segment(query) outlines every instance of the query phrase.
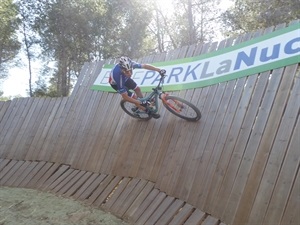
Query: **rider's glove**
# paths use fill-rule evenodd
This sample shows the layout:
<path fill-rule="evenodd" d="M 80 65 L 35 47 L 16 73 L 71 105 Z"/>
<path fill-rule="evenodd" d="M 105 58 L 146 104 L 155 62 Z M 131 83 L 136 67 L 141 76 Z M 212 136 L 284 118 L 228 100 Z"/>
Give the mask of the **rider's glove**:
<path fill-rule="evenodd" d="M 159 71 L 159 74 L 162 76 L 166 74 L 166 70 L 164 69 L 163 69 Z"/>

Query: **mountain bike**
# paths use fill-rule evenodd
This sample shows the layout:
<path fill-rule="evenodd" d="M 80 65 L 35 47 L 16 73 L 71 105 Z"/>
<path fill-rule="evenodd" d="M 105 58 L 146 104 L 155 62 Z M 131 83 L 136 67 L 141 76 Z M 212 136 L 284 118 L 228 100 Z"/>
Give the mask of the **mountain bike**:
<path fill-rule="evenodd" d="M 139 100 L 148 102 L 146 106 L 148 112 L 147 112 L 138 108 L 136 105 L 123 99 L 121 100 L 120 105 L 123 110 L 129 115 L 137 119 L 146 121 L 151 119 L 155 113 L 157 113 L 159 108 L 158 101 L 159 99 L 162 100 L 163 105 L 168 111 L 177 116 L 188 121 L 198 121 L 201 117 L 201 113 L 199 109 L 193 104 L 188 101 L 177 96 L 171 95 L 163 91 L 164 78 L 168 75 L 161 75 L 158 85 L 154 88 L 152 88 L 152 92 L 145 97 L 139 99 Z"/>

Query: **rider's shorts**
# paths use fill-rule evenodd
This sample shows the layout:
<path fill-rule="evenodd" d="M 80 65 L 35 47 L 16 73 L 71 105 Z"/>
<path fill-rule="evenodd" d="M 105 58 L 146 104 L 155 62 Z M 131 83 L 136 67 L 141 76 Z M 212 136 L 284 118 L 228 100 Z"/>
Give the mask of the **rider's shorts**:
<path fill-rule="evenodd" d="M 128 94 L 128 96 L 133 97 L 134 93 L 129 90 L 134 90 L 138 87 L 136 83 L 133 79 L 129 78 L 125 83 L 125 87 Z M 111 84 L 111 87 L 116 90 L 116 91 L 120 93 L 124 93 L 124 91 L 120 90 L 118 90 L 118 88 L 116 84 Z"/>

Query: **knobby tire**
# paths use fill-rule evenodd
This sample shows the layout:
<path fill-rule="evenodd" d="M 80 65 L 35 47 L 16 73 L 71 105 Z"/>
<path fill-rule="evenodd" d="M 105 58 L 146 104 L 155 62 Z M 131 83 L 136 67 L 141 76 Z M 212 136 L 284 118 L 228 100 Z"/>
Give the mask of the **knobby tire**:
<path fill-rule="evenodd" d="M 136 113 L 131 110 L 136 107 L 136 105 L 123 99 L 122 99 L 120 103 L 121 108 L 123 109 L 125 113 L 132 117 L 140 120 L 147 121 L 151 119 L 153 117 L 147 114 L 142 112 L 143 113 Z"/>
<path fill-rule="evenodd" d="M 196 121 L 200 120 L 201 116 L 201 113 L 199 109 L 194 105 L 186 100 L 176 96 L 168 95 L 169 96 L 165 96 L 163 100 L 163 104 L 166 109 L 173 114 L 179 117 L 188 121 Z"/>

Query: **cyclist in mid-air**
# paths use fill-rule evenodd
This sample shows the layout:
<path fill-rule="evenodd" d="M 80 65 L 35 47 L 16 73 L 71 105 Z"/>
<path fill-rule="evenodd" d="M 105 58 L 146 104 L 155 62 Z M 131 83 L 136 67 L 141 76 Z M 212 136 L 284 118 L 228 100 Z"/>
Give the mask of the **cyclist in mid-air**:
<path fill-rule="evenodd" d="M 152 65 L 148 64 L 141 64 L 131 60 L 128 56 L 121 56 L 119 61 L 114 67 L 110 73 L 109 82 L 112 88 L 116 90 L 122 97 L 125 100 L 135 104 L 139 108 L 146 111 L 146 113 L 151 114 L 153 118 L 158 118 L 161 116 L 156 113 L 151 113 L 151 111 L 146 108 L 147 103 L 138 99 L 143 98 L 143 95 L 140 88 L 136 83 L 131 77 L 133 73 L 133 69 L 140 68 L 149 70 L 156 71 L 161 75 L 164 75 L 166 72 L 166 70 L 158 68 Z M 133 90 L 134 92 L 129 91 Z"/>

